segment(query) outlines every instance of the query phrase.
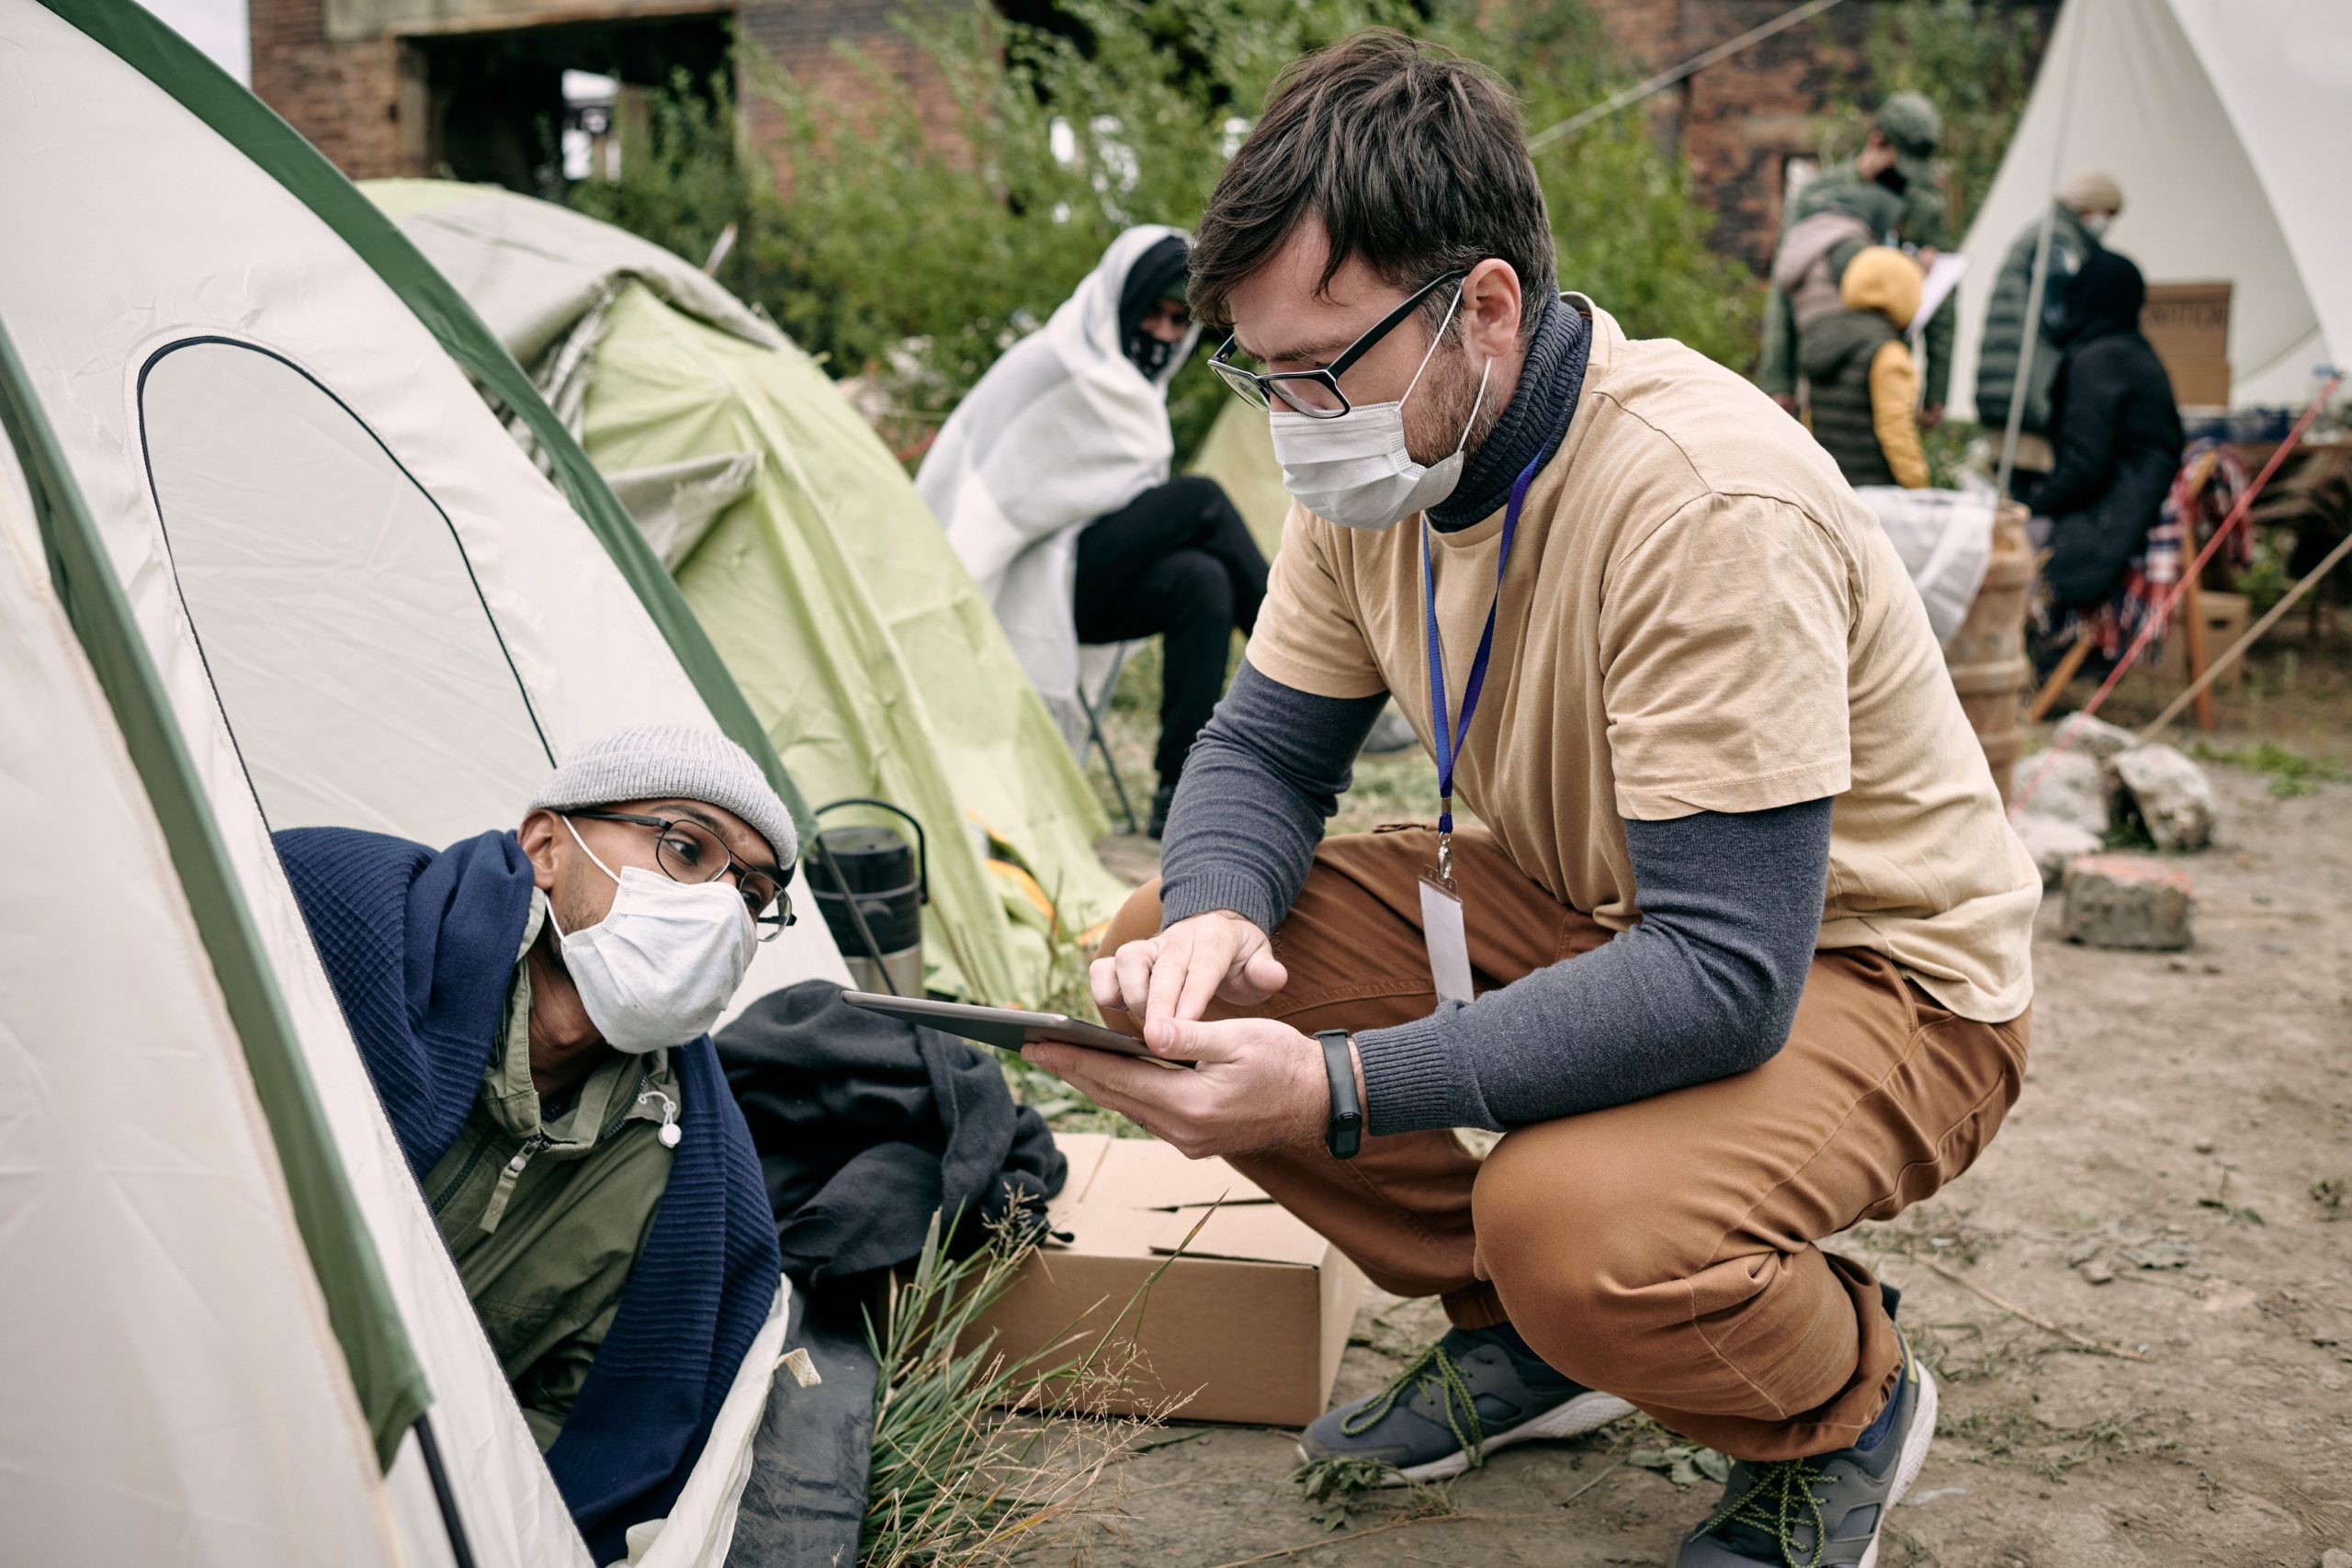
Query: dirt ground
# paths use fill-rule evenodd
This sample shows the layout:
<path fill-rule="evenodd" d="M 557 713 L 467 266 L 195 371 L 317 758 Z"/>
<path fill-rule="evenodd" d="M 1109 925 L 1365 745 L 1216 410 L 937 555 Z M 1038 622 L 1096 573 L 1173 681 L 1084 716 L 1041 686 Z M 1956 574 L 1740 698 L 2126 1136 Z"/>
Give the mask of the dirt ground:
<path fill-rule="evenodd" d="M 2352 750 L 2345 655 L 2303 653 L 2290 644 L 2257 664 L 2209 744 L 2244 756 L 2263 741 L 2316 763 L 2279 799 L 2281 768 L 2212 767 L 2224 811 L 2218 845 L 2180 862 L 2196 881 L 2196 947 L 2179 955 L 2095 952 L 2059 942 L 2055 895 L 2041 913 L 2032 1066 L 2026 1095 L 1979 1166 L 1936 1200 L 1836 1241 L 1904 1288 L 1903 1319 L 1943 1382 L 1942 1423 L 1924 1476 L 1886 1528 L 1883 1566 L 2315 1565 L 2327 1549 L 2352 1549 L 2352 783 L 2336 782 Z M 1300 1495 L 1291 1433 L 1228 1427 L 1170 1427 L 1159 1447 L 1117 1467 L 1117 1513 L 1034 1559 L 1135 1564 L 1659 1564 L 1718 1495 L 1697 1457 L 1657 1428 L 1629 1421 L 1576 1443 L 1518 1448 L 1434 1494 L 1375 1494 L 1338 1513 Z M 1373 1293 L 1361 1312 L 1336 1397 L 1371 1392 L 1443 1325 L 1434 1304 Z M 2082 1348 L 2077 1337 L 2145 1357 L 2129 1359 Z M 1148 851 L 1129 843 L 1128 869 L 1148 871 Z M 1408 785 L 1418 776 L 1409 759 L 1385 765 Z"/>

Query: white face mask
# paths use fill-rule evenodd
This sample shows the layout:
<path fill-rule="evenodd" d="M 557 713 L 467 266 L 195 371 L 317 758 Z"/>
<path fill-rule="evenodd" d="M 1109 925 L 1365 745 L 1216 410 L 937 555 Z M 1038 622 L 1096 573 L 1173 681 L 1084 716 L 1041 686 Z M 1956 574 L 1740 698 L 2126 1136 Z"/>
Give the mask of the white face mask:
<path fill-rule="evenodd" d="M 1320 419 L 1285 410 L 1273 411 L 1270 422 L 1273 446 L 1287 491 L 1316 515 L 1350 527 L 1381 531 L 1446 499 L 1458 485 L 1468 432 L 1475 423 L 1491 369 L 1491 358 L 1482 371 L 1477 398 L 1453 453 L 1428 467 L 1413 459 L 1407 446 L 1403 411 L 1460 303 L 1460 289 L 1404 396 L 1391 402 L 1353 405 L 1345 415 Z"/>
<path fill-rule="evenodd" d="M 632 865 L 616 875 L 587 846 L 567 818 L 564 823 L 589 859 L 618 886 L 613 906 L 599 923 L 567 934 L 556 922 L 562 959 L 588 1015 L 608 1044 L 625 1053 L 640 1054 L 694 1040 L 709 1030 L 742 980 L 756 947 L 755 929 L 741 895 L 728 878 L 690 886 Z"/>
<path fill-rule="evenodd" d="M 2112 215 L 2105 212 L 2093 212 L 2082 216 L 2080 220 L 2085 230 L 2095 239 L 2103 238 L 2112 221 Z"/>

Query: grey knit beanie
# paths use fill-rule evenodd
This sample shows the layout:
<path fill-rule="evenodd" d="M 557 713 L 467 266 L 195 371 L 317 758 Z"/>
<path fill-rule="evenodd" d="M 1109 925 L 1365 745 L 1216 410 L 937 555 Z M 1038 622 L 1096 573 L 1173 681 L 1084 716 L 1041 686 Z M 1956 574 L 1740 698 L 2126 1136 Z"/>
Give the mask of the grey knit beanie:
<path fill-rule="evenodd" d="M 647 725 L 613 732 L 587 743 L 552 773 L 530 804 L 530 809 L 568 810 L 657 798 L 677 798 L 710 804 L 733 813 L 771 843 L 780 865 L 790 869 L 797 858 L 797 830 L 789 812 L 747 750 L 716 730 L 680 726 Z"/>

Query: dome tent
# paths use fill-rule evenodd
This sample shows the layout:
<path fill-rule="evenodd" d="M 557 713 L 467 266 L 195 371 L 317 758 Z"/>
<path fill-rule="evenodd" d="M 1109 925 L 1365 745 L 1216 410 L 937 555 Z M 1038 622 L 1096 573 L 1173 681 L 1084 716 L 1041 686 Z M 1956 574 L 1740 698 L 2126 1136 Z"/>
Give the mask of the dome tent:
<path fill-rule="evenodd" d="M 2254 6 L 2225 0 L 2065 0 L 2018 128 L 1964 243 L 1972 283 L 1962 290 L 1952 385 L 1955 414 L 1973 418 L 1976 359 L 1993 283 L 2009 246 L 2049 209 L 2055 184 L 2078 170 L 2101 169 L 2119 182 L 2126 205 L 2103 240 L 2136 261 L 2151 284 L 2229 281 L 2234 285 L 2228 344 L 2233 406 L 2303 405 L 2316 390 L 2313 367 L 2352 356 L 2352 205 L 2344 201 L 2335 163 L 2343 106 L 2352 96 L 2352 8 L 2336 0 L 2278 0 Z"/>
<path fill-rule="evenodd" d="M 557 756 L 628 722 L 718 723 L 789 784 L 690 614 L 557 418 L 457 296 L 332 167 L 216 67 L 126 0 L 0 0 L 0 199 L 11 242 L 0 250 L 0 785 L 19 829 L 0 966 L 0 1074 L 19 1113 L 0 1129 L 12 1200 L 0 1273 L 43 1283 L 0 1304 L 0 1508 L 14 1548 L 39 1561 L 562 1563 L 589 1557 L 515 1405 L 363 1069 L 270 844 L 271 829 L 334 822 L 440 842 L 513 821 Z M 647 1563 L 721 1562 L 784 1327 L 782 1292 L 666 1520 L 632 1532 Z M 805 920 L 756 962 L 744 996 L 842 967 L 820 922 Z M 554 484 L 518 453 L 468 378 L 539 435 Z"/>
<path fill-rule="evenodd" d="M 1096 860 L 1091 844 L 1108 829 L 1101 807 L 981 598 L 901 467 L 813 359 L 693 266 L 662 248 L 572 209 L 492 187 L 406 179 L 361 186 L 462 293 L 565 418 L 667 565 L 795 777 L 813 800 L 880 795 L 922 822 L 931 859 L 924 945 L 929 987 L 994 1003 L 1034 1006 L 1046 999 L 1054 925 L 1068 938 L 1105 920 L 1128 889 Z"/>

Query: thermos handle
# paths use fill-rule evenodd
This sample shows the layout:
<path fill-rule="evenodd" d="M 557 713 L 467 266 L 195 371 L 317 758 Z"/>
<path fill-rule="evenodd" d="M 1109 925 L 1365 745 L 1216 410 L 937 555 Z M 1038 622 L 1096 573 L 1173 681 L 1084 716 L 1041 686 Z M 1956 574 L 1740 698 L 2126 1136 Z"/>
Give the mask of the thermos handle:
<path fill-rule="evenodd" d="M 900 818 L 913 829 L 917 842 L 919 903 L 928 904 L 927 874 L 928 863 L 927 840 L 921 821 L 911 814 L 889 802 L 873 797 L 843 797 L 815 808 L 812 814 L 817 818 L 839 807 L 859 806 L 881 809 Z"/>

